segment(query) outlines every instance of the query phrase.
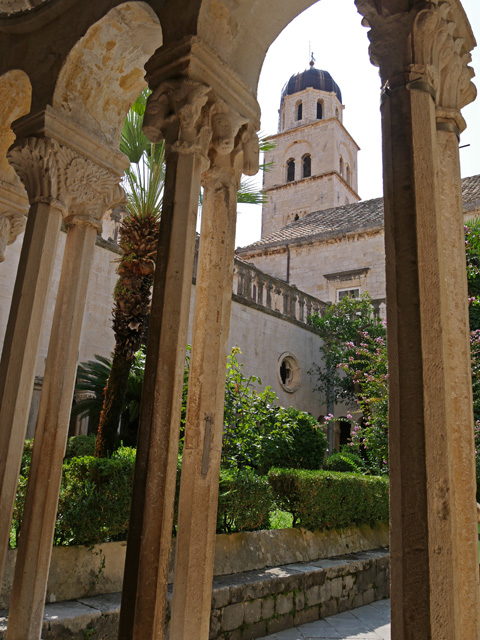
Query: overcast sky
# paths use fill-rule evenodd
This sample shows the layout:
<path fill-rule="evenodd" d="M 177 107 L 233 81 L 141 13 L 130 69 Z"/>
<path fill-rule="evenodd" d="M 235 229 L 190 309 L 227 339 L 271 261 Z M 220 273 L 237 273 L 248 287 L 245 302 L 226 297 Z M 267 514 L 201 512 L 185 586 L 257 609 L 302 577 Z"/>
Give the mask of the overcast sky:
<path fill-rule="evenodd" d="M 258 97 L 262 112 L 261 131 L 265 134 L 277 133 L 280 94 L 283 86 L 290 76 L 307 68 L 309 61 L 309 48 L 314 54 L 317 68 L 329 71 L 341 89 L 344 106 L 344 125 L 361 148 L 358 158 L 359 182 L 359 194 L 363 200 L 382 196 L 381 140 L 379 102 L 380 81 L 377 69 L 369 62 L 367 30 L 360 25 L 361 17 L 356 11 L 353 0 L 321 0 L 304 12 L 287 26 L 270 48 L 267 54 L 260 79 Z M 468 148 L 461 149 L 462 177 L 480 174 L 480 98 L 462 111 L 469 126 L 462 136 L 461 145 L 470 144 Z M 244 246 L 260 238 L 261 207 L 239 206 L 236 246 Z M 480 0 L 462 0 L 477 39 L 480 43 Z M 480 87 L 480 47 L 473 51 L 473 66 L 479 77 L 475 82 Z"/>

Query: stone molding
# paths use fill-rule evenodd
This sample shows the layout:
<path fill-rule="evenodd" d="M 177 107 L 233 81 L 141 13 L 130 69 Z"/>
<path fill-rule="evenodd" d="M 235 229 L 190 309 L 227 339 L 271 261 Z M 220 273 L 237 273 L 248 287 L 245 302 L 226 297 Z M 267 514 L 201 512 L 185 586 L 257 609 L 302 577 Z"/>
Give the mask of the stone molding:
<path fill-rule="evenodd" d="M 19 176 L 25 187 L 31 204 L 38 202 L 46 202 L 62 211 L 66 226 L 79 223 L 92 225 L 101 230 L 102 216 L 108 207 L 122 201 L 125 196 L 119 184 L 119 176 L 114 174 L 51 138 L 30 137 L 22 140 L 9 151 L 8 160 Z"/>
<path fill-rule="evenodd" d="M 476 90 L 471 80 L 474 74 L 472 69 L 468 66 L 471 61 L 471 51 L 476 44 L 468 21 L 457 0 L 432 0 L 427 3 L 423 0 L 354 0 L 358 10 L 363 17 L 362 25 L 370 28 L 370 56 L 373 64 L 379 67 L 385 96 L 397 88 L 405 87 L 430 93 L 438 108 L 447 110 L 447 120 L 456 120 L 459 131 L 466 127 L 458 111 L 475 99 Z M 445 118 L 445 113 L 440 113 L 440 118 Z"/>

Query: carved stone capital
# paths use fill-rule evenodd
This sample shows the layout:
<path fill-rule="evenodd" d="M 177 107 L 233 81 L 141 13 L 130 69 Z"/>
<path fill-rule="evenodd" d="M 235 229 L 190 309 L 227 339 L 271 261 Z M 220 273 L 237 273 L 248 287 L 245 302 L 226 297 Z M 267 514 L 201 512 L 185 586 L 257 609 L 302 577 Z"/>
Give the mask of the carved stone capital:
<path fill-rule="evenodd" d="M 7 155 L 8 160 L 19 176 L 26 189 L 30 204 L 41 201 L 47 201 L 64 211 L 64 206 L 58 199 L 58 168 L 55 157 L 58 144 L 53 139 L 31 137 L 23 140 L 10 149 Z"/>
<path fill-rule="evenodd" d="M 90 224 L 100 230 L 104 213 L 108 208 L 125 200 L 125 194 L 119 183 L 120 177 L 64 146 L 57 144 L 56 159 L 58 170 L 58 198 L 65 206 L 67 213 L 65 224 Z"/>
<path fill-rule="evenodd" d="M 9 151 L 8 156 L 9 161 L 16 171 L 25 186 L 31 204 L 41 201 L 47 201 L 52 205 L 60 208 L 70 224 L 78 222 L 81 217 L 88 224 L 101 228 L 101 220 L 107 208 L 124 200 L 125 196 L 119 184 L 120 177 L 54 140 L 46 137 L 42 138 L 31 137 L 23 140 Z"/>
<path fill-rule="evenodd" d="M 205 187 L 211 181 L 225 185 L 234 183 L 237 190 L 242 173 L 253 175 L 259 170 L 259 148 L 258 137 L 252 124 L 248 122 L 237 112 L 220 99 L 216 99 L 211 108 L 210 112 L 211 140 L 208 155 L 210 159 L 210 168 L 202 175 L 202 183 Z"/>
<path fill-rule="evenodd" d="M 430 93 L 438 108 L 459 110 L 475 98 L 476 90 L 471 80 L 474 74 L 469 65 L 471 58 L 470 52 L 474 45 L 473 34 L 463 12 L 459 10 L 457 0 L 355 0 L 358 10 L 364 17 L 362 24 L 370 28 L 370 56 L 373 63 L 379 67 L 385 95 L 399 87 L 405 87 Z"/>
<path fill-rule="evenodd" d="M 0 262 L 5 261 L 5 252 L 6 246 L 13 243 L 18 236 L 24 231 L 26 223 L 26 216 L 21 213 L 7 211 L 0 214 Z"/>
<path fill-rule="evenodd" d="M 206 156 L 207 151 L 211 136 L 211 132 L 208 121 L 209 109 L 207 105 L 210 88 L 202 83 L 193 81 L 187 78 L 164 81 L 147 99 L 143 128 L 145 133 L 149 139 L 156 143 L 164 138 L 167 146 L 174 147 L 179 151 L 185 153 L 196 153 Z"/>

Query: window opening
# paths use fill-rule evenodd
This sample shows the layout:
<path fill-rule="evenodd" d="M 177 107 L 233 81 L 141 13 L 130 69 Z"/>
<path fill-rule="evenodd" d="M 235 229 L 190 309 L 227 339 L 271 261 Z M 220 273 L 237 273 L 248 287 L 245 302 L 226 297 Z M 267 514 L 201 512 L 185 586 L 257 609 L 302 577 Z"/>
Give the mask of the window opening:
<path fill-rule="evenodd" d="M 297 121 L 302 120 L 303 116 L 303 106 L 301 101 L 297 106 Z"/>
<path fill-rule="evenodd" d="M 287 181 L 290 182 L 295 180 L 295 163 L 294 159 L 291 159 L 287 161 Z"/>
<path fill-rule="evenodd" d="M 321 101 L 318 101 L 317 104 L 317 119 L 323 119 L 323 106 Z"/>
<path fill-rule="evenodd" d="M 347 289 L 337 290 L 337 300 L 339 301 L 345 298 L 359 298 L 360 296 L 360 288 L 353 288 L 351 289 Z"/>
<path fill-rule="evenodd" d="M 306 155 L 303 159 L 303 177 L 306 178 L 311 176 L 311 157 L 310 155 Z"/>

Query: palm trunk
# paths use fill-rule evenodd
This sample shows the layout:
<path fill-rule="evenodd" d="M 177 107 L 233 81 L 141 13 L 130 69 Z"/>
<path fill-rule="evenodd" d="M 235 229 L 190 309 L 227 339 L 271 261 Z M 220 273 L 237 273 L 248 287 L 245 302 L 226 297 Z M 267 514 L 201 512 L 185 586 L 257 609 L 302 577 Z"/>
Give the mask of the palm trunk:
<path fill-rule="evenodd" d="M 104 393 L 104 403 L 100 418 L 96 442 L 95 457 L 106 457 L 112 454 L 116 446 L 116 439 L 123 408 L 130 369 L 132 363 L 132 359 L 127 359 L 124 353 L 115 353 L 113 359 L 111 372 Z"/>

